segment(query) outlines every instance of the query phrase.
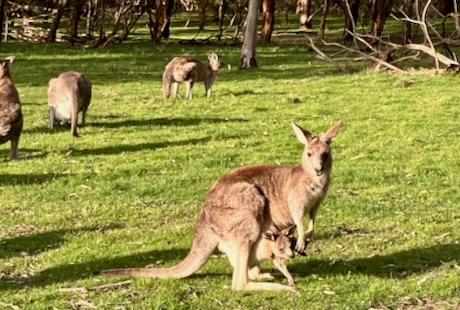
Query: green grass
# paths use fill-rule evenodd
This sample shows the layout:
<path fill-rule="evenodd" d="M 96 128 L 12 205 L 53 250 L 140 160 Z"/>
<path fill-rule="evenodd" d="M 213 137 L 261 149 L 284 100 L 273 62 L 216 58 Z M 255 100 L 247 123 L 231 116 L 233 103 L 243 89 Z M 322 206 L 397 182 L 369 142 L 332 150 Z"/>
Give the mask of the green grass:
<path fill-rule="evenodd" d="M 180 99 L 163 102 L 161 95 L 161 72 L 168 60 L 179 54 L 193 55 L 205 61 L 205 53 L 213 49 L 235 68 L 239 65 L 240 47 L 164 45 L 160 47 L 145 43 L 129 43 L 98 49 L 73 49 L 65 45 L 0 44 L 1 55 L 15 54 L 17 58 L 12 67 L 13 78 L 21 95 L 25 122 L 20 148 L 21 161 L 8 161 L 9 144 L 0 147 L 0 302 L 26 309 L 72 308 L 123 309 L 358 309 L 378 308 L 423 309 L 434 304 L 437 309 L 451 309 L 459 303 L 460 247 L 459 221 L 460 145 L 458 76 L 405 76 L 365 71 L 346 73 L 316 59 L 303 43 L 263 45 L 257 49 L 259 69 L 222 71 L 209 98 L 204 97 L 204 85 L 197 84 L 192 102 Z M 287 265 L 295 275 L 299 293 L 271 292 L 232 292 L 227 288 L 231 283 L 231 269 L 226 259 L 220 255 L 213 257 L 198 274 L 183 280 L 136 279 L 128 286 L 109 289 L 63 292 L 59 288 L 94 287 L 124 279 L 100 277 L 95 272 L 111 267 L 156 265 L 169 266 L 184 258 L 190 247 L 197 213 L 211 183 L 232 168 L 251 163 L 297 164 L 302 150 L 289 124 L 292 120 L 317 133 L 321 133 L 341 118 L 346 123 L 333 144 L 334 160 L 333 184 L 320 212 L 314 241 L 309 248 L 307 257 L 297 257 Z M 64 126 L 51 131 L 47 127 L 47 81 L 65 70 L 79 70 L 92 80 L 94 96 L 88 115 L 88 125 L 80 130 L 81 138 L 75 140 Z"/>

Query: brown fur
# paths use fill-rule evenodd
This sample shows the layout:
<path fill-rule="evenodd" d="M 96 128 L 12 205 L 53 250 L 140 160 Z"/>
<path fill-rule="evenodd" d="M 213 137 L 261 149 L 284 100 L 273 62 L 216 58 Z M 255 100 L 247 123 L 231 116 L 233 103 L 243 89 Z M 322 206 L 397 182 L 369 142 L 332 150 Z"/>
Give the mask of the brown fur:
<path fill-rule="evenodd" d="M 192 99 L 192 93 L 193 87 L 196 82 L 205 82 L 206 97 L 211 96 L 211 90 L 219 69 L 224 65 L 217 54 L 212 53 L 208 55 L 209 63 L 208 67 L 198 60 L 188 57 L 184 57 L 182 56 L 173 58 L 166 66 L 163 75 L 163 99 L 169 99 L 171 92 L 171 84 L 173 84 L 173 97 L 176 97 L 178 92 L 178 83 L 184 83 L 186 87 L 186 99 Z"/>
<path fill-rule="evenodd" d="M 10 63 L 12 63 L 15 58 L 13 55 L 3 60 L 0 60 L 0 145 L 9 141 L 11 144 L 10 159 L 18 159 L 18 145 L 23 126 L 23 117 L 18 92 L 12 80 L 9 68 Z"/>
<path fill-rule="evenodd" d="M 239 290 L 257 289 L 262 290 L 292 290 L 292 287 L 274 283 L 249 282 L 248 273 L 250 258 L 255 249 L 254 244 L 262 234 L 271 231 L 279 231 L 295 224 L 299 235 L 295 248 L 300 253 L 305 250 L 306 240 L 312 238 L 317 211 L 329 188 L 332 165 L 332 158 L 330 145 L 343 123 L 339 122 L 318 138 L 308 131 L 292 123 L 293 128 L 299 141 L 305 145 L 300 165 L 294 166 L 254 165 L 237 168 L 219 179 L 208 192 L 199 216 L 191 249 L 186 258 L 174 267 L 149 269 L 141 268 L 113 269 L 101 272 L 110 275 L 127 275 L 160 278 L 182 278 L 191 275 L 203 266 L 216 247 L 224 250 L 233 266 L 232 289 Z M 310 218 L 306 234 L 304 229 L 303 218 L 306 213 Z"/>
<path fill-rule="evenodd" d="M 85 126 L 86 122 L 86 116 L 87 110 L 91 101 L 92 93 L 92 84 L 79 72 L 70 71 L 59 74 L 58 78 L 53 78 L 49 80 L 48 94 L 49 116 L 49 128 L 52 129 L 54 125 L 58 120 L 66 123 L 70 122 L 73 136 L 78 137 L 77 127 L 78 113 L 82 111 L 82 126 Z"/>
<path fill-rule="evenodd" d="M 295 283 L 293 278 L 286 266 L 285 261 L 294 258 L 294 252 L 291 248 L 292 239 L 296 239 L 292 235 L 295 229 L 295 225 L 283 230 L 279 233 L 275 233 L 269 232 L 261 235 L 255 243 L 254 243 L 248 263 L 249 271 L 249 279 L 254 280 L 273 279 L 273 275 L 268 273 L 260 273 L 260 264 L 263 260 L 272 259 L 275 266 L 288 280 L 290 286 L 295 288 Z"/>

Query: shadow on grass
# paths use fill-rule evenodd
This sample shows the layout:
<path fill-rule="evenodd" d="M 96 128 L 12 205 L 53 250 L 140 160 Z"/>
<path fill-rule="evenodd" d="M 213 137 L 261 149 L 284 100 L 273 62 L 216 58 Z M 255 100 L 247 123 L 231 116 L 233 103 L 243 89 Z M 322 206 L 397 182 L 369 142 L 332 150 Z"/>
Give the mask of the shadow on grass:
<path fill-rule="evenodd" d="M 349 260 L 341 260 L 331 261 L 327 260 L 309 259 L 306 264 L 295 263 L 289 265 L 289 269 L 293 272 L 303 276 L 307 276 L 313 274 L 317 274 L 325 276 L 330 275 L 365 274 L 365 275 L 374 276 L 385 278 L 403 278 L 420 273 L 425 273 L 446 263 L 451 262 L 458 262 L 460 259 L 460 244 L 445 244 L 422 248 L 412 249 L 385 255 L 377 255 L 367 258 L 360 258 Z"/>
<path fill-rule="evenodd" d="M 362 258 L 350 260 L 341 260 L 334 263 L 328 260 L 320 260 L 312 259 L 304 264 L 290 264 L 289 269 L 294 273 L 306 277 L 313 273 L 324 277 L 338 275 L 356 274 L 356 273 L 385 278 L 404 277 L 419 273 L 425 273 L 443 264 L 450 262 L 457 262 L 460 258 L 460 244 L 445 244 L 393 253 L 388 255 L 379 255 L 369 258 Z M 91 277 L 98 274 L 101 270 L 112 268 L 135 267 L 143 267 L 158 260 L 170 261 L 174 259 L 178 261 L 184 259 L 190 249 L 174 249 L 163 251 L 154 251 L 138 254 L 107 259 L 103 259 L 73 264 L 65 264 L 47 269 L 26 280 L 11 278 L 0 284 L 0 290 L 16 289 L 24 285 L 29 286 L 41 287 L 53 284 L 78 280 Z M 190 277 L 198 277 L 209 276 L 209 274 L 197 274 Z M 166 263 L 160 267 L 166 267 L 172 265 Z"/>
<path fill-rule="evenodd" d="M 31 149 L 21 148 L 21 144 L 20 143 L 18 150 L 18 159 L 19 161 L 36 158 L 41 158 L 45 157 L 48 153 L 35 149 Z M 7 142 L 8 148 L 4 149 L 5 150 L 0 151 L 0 158 L 4 158 L 4 161 L 9 161 L 10 151 L 9 144 L 11 143 Z"/>
<path fill-rule="evenodd" d="M 206 123 L 214 124 L 212 123 L 239 122 L 248 122 L 248 119 L 236 118 L 163 118 L 141 119 L 127 119 L 116 121 L 96 121 L 92 122 L 91 119 L 98 118 L 96 119 L 106 118 L 110 118 L 105 116 L 94 116 L 88 115 L 89 120 L 85 127 L 106 128 L 140 127 L 151 126 L 194 126 Z M 51 134 L 59 132 L 69 131 L 70 135 L 70 125 L 61 124 L 57 125 L 52 131 L 47 127 L 37 127 L 23 130 L 23 132 L 32 133 L 49 133 Z"/>
<path fill-rule="evenodd" d="M 195 145 L 195 144 L 204 143 L 212 139 L 208 137 L 206 138 L 194 139 L 178 141 L 170 142 L 166 141 L 162 142 L 144 143 L 131 145 L 121 145 L 113 146 L 91 149 L 84 149 L 82 150 L 72 149 L 71 156 L 82 156 L 105 155 L 110 155 L 119 154 L 127 152 L 133 152 L 149 150 L 153 150 L 175 146 L 181 146 L 190 144 Z"/>
<path fill-rule="evenodd" d="M 71 174 L 58 174 L 54 173 L 42 174 L 36 174 L 32 173 L 28 174 L 5 174 L 0 171 L 0 185 L 26 185 L 41 184 L 53 181 L 54 179 L 71 176 Z"/>
<path fill-rule="evenodd" d="M 1 240 L 0 241 L 0 258 L 9 258 L 17 256 L 32 256 L 58 247 L 66 241 L 65 236 L 67 234 L 73 234 L 83 232 L 100 232 L 113 229 L 118 229 L 123 227 L 122 225 L 115 223 L 103 226 L 94 226 L 71 229 L 66 229 L 36 233 L 28 234 Z"/>

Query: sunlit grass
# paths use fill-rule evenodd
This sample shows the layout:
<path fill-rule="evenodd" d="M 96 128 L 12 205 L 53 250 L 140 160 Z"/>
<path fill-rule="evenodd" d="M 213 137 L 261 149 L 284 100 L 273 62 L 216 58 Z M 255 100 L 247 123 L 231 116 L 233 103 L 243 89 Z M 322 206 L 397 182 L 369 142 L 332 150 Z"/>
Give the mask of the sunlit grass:
<path fill-rule="evenodd" d="M 222 71 L 209 98 L 204 97 L 204 86 L 197 83 L 192 102 L 180 99 L 163 102 L 161 95 L 161 72 L 170 58 L 181 53 L 205 60 L 207 52 L 212 49 L 236 69 L 241 48 L 228 46 L 153 45 L 146 43 L 131 43 L 98 49 L 70 48 L 66 45 L 36 45 L 8 43 L 0 45 L 1 55 L 14 54 L 18 57 L 12 66 L 13 78 L 21 95 L 25 122 L 20 144 L 21 161 L 7 162 L 9 144 L 0 146 L 0 235 L 0 301 L 28 309 L 87 307 L 149 309 L 155 308 L 232 309 L 363 309 L 387 306 L 404 308 L 409 303 L 435 303 L 437 309 L 449 309 L 458 304 L 460 247 L 458 226 L 460 215 L 458 210 L 460 174 L 459 116 L 458 76 L 405 76 L 368 72 L 348 73 L 319 61 L 302 43 L 266 45 L 257 49 L 259 69 Z M 119 280 L 95 275 L 101 269 L 113 267 L 175 264 L 186 255 L 191 243 L 196 217 L 202 201 L 213 181 L 234 167 L 254 163 L 297 164 L 301 149 L 288 124 L 294 120 L 317 134 L 341 119 L 346 122 L 333 145 L 334 155 L 333 185 L 320 211 L 316 238 L 305 257 L 297 257 L 288 265 L 296 278 L 299 294 L 267 292 L 239 293 L 230 291 L 231 269 L 225 258 L 216 255 L 197 275 L 185 280 L 136 279 L 130 285 L 113 289 L 63 292 L 59 288 L 94 287 Z M 81 138 L 75 140 L 65 127 L 47 130 L 47 80 L 66 70 L 82 71 L 94 84 L 94 97 L 88 113 L 88 126 L 80 130 Z"/>

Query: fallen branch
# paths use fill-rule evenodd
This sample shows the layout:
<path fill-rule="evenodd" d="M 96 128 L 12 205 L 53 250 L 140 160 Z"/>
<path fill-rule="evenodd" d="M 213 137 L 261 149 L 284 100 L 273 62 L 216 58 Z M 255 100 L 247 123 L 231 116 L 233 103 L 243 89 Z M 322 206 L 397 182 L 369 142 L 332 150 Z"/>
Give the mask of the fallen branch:
<path fill-rule="evenodd" d="M 111 288 L 119 287 L 128 285 L 132 283 L 132 280 L 127 280 L 125 281 L 124 281 L 113 283 L 106 284 L 94 287 L 88 287 L 90 288 L 83 287 L 63 288 L 59 288 L 59 292 L 65 293 L 82 292 L 92 291 L 97 290 L 101 290 Z"/>

